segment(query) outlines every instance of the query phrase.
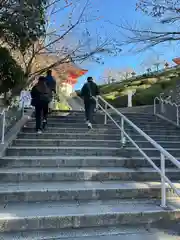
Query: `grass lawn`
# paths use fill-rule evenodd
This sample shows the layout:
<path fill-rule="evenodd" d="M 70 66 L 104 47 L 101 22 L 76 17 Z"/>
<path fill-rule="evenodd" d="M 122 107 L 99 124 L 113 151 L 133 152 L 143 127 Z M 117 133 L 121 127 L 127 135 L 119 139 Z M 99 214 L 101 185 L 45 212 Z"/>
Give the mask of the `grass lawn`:
<path fill-rule="evenodd" d="M 101 95 L 109 102 L 114 106 L 117 107 L 126 107 L 127 105 L 127 95 L 129 90 L 135 90 L 136 92 L 133 97 L 133 106 L 148 105 L 149 105 L 153 104 L 154 98 L 160 94 L 160 93 L 168 91 L 171 89 L 175 88 L 177 81 L 180 80 L 180 69 L 178 72 L 176 68 L 176 73 L 175 70 L 162 73 L 161 73 L 156 76 L 142 77 L 142 76 L 133 80 L 132 79 L 117 83 L 118 82 L 114 83 L 100 86 Z"/>

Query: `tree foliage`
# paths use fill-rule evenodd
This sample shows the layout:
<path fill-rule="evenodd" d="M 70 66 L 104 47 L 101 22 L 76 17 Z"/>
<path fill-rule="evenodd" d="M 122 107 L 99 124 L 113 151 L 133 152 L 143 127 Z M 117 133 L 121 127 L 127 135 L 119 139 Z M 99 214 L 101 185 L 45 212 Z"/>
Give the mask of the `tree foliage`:
<path fill-rule="evenodd" d="M 9 52 L 6 48 L 0 48 L 0 93 L 7 93 L 8 91 L 13 89 L 14 90 L 20 87 L 24 88 L 23 87 L 25 82 L 24 76 L 24 73 L 21 68 L 12 57 Z"/>
<path fill-rule="evenodd" d="M 25 0 L 21 1 L 17 0 L 1 0 L 0 3 L 0 39 L 7 43 L 14 48 L 18 48 L 23 52 L 28 46 L 34 42 L 45 33 L 45 7 L 47 4 L 47 0 Z"/>

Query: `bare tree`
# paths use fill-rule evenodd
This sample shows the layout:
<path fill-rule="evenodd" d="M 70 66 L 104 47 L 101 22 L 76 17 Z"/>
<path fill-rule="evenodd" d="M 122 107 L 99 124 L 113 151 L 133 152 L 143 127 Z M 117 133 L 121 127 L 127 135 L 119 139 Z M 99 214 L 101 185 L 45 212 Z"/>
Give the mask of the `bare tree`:
<path fill-rule="evenodd" d="M 124 43 L 133 44 L 137 49 L 141 51 L 146 49 L 157 45 L 162 43 L 173 42 L 180 42 L 180 32 L 179 28 L 180 18 L 180 0 L 138 0 L 136 6 L 136 10 L 143 12 L 141 13 L 147 15 L 150 17 L 155 18 L 154 27 L 152 25 L 149 27 L 145 27 L 129 24 L 128 23 L 124 24 L 118 25 L 123 31 L 123 35 L 125 35 L 125 39 Z M 158 23 L 158 25 L 155 24 Z"/>
<path fill-rule="evenodd" d="M 26 49 L 26 51 L 24 52 L 19 51 L 15 53 L 18 57 L 23 66 L 25 72 L 28 79 L 33 78 L 37 75 L 40 74 L 50 68 L 56 67 L 61 64 L 72 62 L 77 62 L 81 63 L 87 59 L 101 63 L 102 61 L 102 54 L 117 54 L 121 51 L 120 47 L 116 41 L 112 37 L 111 39 L 106 36 L 102 37 L 100 34 L 92 35 L 86 26 L 92 21 L 98 21 L 98 16 L 90 16 L 86 13 L 90 6 L 90 0 L 85 0 L 84 6 L 80 8 L 78 18 L 76 9 L 79 7 L 79 1 L 74 1 L 73 4 L 66 0 L 64 5 L 59 5 L 60 0 L 53 0 L 49 4 L 47 8 L 47 13 L 46 32 L 45 36 L 41 38 Z M 64 24 L 61 24 L 59 28 L 55 29 L 51 26 L 49 19 L 53 19 L 57 13 L 63 11 L 66 7 L 68 10 L 67 18 Z M 51 61 L 46 61 L 43 67 L 39 62 L 39 59 L 47 58 L 47 55 Z M 35 67 L 35 65 L 41 65 L 40 69 Z M 76 10 L 76 17 L 73 17 L 73 12 L 74 14 Z"/>
<path fill-rule="evenodd" d="M 109 84 L 110 83 L 116 82 L 120 82 L 128 79 L 136 75 L 136 73 L 130 68 L 125 68 L 123 69 L 107 69 L 105 70 L 103 78 L 105 83 Z"/>
<path fill-rule="evenodd" d="M 167 23 L 179 21 L 180 5 L 180 1 L 178 0 L 138 0 L 137 4 L 136 5 L 137 9 L 139 9 L 146 14 L 150 16 L 155 17 L 161 18 L 162 23 Z"/>
<path fill-rule="evenodd" d="M 144 70 L 145 68 L 148 73 L 150 73 L 152 71 L 158 71 L 163 68 L 166 61 L 165 60 L 163 56 L 163 54 L 155 52 L 154 50 L 152 53 L 153 54 L 148 54 L 141 64 Z"/>

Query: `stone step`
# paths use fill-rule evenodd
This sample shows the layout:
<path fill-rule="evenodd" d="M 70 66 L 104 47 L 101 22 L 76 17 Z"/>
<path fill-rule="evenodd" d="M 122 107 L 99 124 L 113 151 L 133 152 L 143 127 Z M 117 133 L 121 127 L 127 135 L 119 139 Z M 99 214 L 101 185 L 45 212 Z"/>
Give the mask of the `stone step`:
<path fill-rule="evenodd" d="M 54 123 L 65 123 L 69 124 L 72 123 L 85 123 L 86 121 L 86 119 L 81 117 L 82 118 L 72 117 L 58 117 L 56 118 L 48 117 L 48 122 Z M 176 128 L 175 126 L 167 122 L 160 119 L 154 119 L 150 121 L 144 121 L 144 119 L 141 119 L 127 118 L 131 121 L 145 125 L 147 124 L 158 125 L 172 126 L 172 127 Z M 96 121 L 98 123 L 104 124 L 104 116 L 94 116 L 94 121 Z M 117 116 L 112 117 L 118 122 L 122 121 L 121 120 L 121 118 Z M 107 118 L 107 123 L 109 124 L 113 124 L 112 120 L 109 118 Z M 33 123 L 35 123 L 35 118 L 31 118 L 28 122 Z M 126 121 L 125 122 L 126 124 Z"/>
<path fill-rule="evenodd" d="M 124 113 L 120 111 L 122 114 L 128 118 L 141 119 L 147 120 L 150 119 L 160 119 L 159 117 L 152 114 L 136 114 L 136 113 L 134 114 Z M 72 114 L 71 113 L 69 114 L 67 114 L 63 116 L 64 115 L 57 113 L 59 114 L 54 114 L 54 113 L 49 115 L 50 118 L 56 118 L 60 117 L 61 118 L 65 117 L 70 118 L 75 118 L 79 119 L 80 118 L 84 118 L 85 116 L 84 110 L 80 112 L 80 111 Z M 96 111 L 95 116 L 99 117 L 104 116 L 104 113 L 102 112 L 97 112 Z M 118 118 L 116 117 L 120 117 L 117 113 L 113 112 L 109 114 L 111 114 L 111 116 Z"/>
<path fill-rule="evenodd" d="M 48 122 L 47 127 L 50 128 L 72 128 L 76 129 L 81 128 L 87 128 L 87 124 L 85 122 L 71 123 L 62 122 L 56 123 L 52 122 Z M 93 124 L 93 128 L 97 129 L 106 128 L 113 128 L 117 129 L 118 128 L 114 125 L 116 124 L 106 124 L 108 125 L 100 124 L 95 124 L 97 123 Z M 26 125 L 27 128 L 31 128 L 33 127 L 34 129 L 35 123 L 33 122 L 28 122 Z"/>
<path fill-rule="evenodd" d="M 107 134 L 117 134 L 119 132 L 120 134 L 120 130 L 113 128 L 115 129 L 109 129 L 103 126 L 103 128 L 96 128 L 89 130 L 88 127 L 80 128 L 75 128 L 71 127 L 67 128 L 63 127 L 48 127 L 43 131 L 46 133 L 90 133 L 95 132 L 97 134 L 101 133 L 102 134 L 106 133 Z M 35 129 L 32 125 L 32 127 L 26 127 L 22 129 L 22 132 L 27 133 L 35 133 Z"/>
<path fill-rule="evenodd" d="M 95 125 L 94 125 L 92 130 L 89 130 L 88 127 L 85 127 L 73 128 L 72 125 L 69 127 L 66 126 L 66 128 L 61 126 L 62 127 L 47 127 L 44 132 L 47 133 L 51 132 L 52 133 L 80 133 L 85 132 L 83 133 L 95 131 L 98 133 L 114 134 L 115 133 L 121 132 L 120 129 L 119 129 L 115 127 L 113 128 L 109 127 L 109 128 L 103 125 L 100 128 Z M 168 134 L 169 135 L 180 135 L 180 130 L 172 129 L 157 129 L 145 128 L 141 128 L 143 131 L 149 135 L 158 135 L 156 134 L 162 135 L 160 134 L 164 135 Z M 21 130 L 26 133 L 30 133 L 35 132 L 35 130 L 34 126 L 30 126 L 32 127 L 25 127 Z M 138 132 L 136 130 L 131 127 L 127 128 L 125 128 L 125 131 L 129 134 L 136 134 L 137 136 Z"/>
<path fill-rule="evenodd" d="M 160 202 L 156 200 L 155 201 L 151 200 L 126 200 L 84 201 L 75 201 L 74 201 L 37 203 L 9 203 L 5 207 L 3 203 L 0 207 L 0 231 L 3 232 L 39 230 L 67 229 L 89 227 L 93 227 L 125 225 L 130 225 L 143 224 L 148 223 L 151 219 L 151 223 L 156 222 L 161 218 L 163 218 L 167 220 L 180 219 L 179 203 L 176 199 L 175 203 L 171 200 L 168 201 L 169 210 L 167 211 L 160 207 Z"/>
<path fill-rule="evenodd" d="M 156 127 L 156 128 L 158 127 L 162 128 L 166 128 L 170 129 L 179 130 L 179 128 L 178 128 L 172 124 L 167 122 L 150 122 L 152 121 L 146 122 L 137 120 L 137 121 L 132 120 L 132 122 L 136 125 L 140 127 L 143 126 L 143 127 L 146 126 L 153 128 L 152 129 Z M 108 123 L 109 125 L 109 122 Z M 127 124 L 128 126 L 128 123 Z"/>
<path fill-rule="evenodd" d="M 158 135 L 156 134 L 163 135 L 167 135 L 165 134 L 170 135 L 178 135 L 179 137 L 180 133 L 180 130 L 171 129 L 167 128 L 161 129 L 156 128 L 158 129 L 149 129 L 143 128 L 140 130 L 142 130 L 149 135 Z M 133 130 L 132 131 L 128 131 L 126 132 L 131 134 L 133 131 Z M 134 130 L 134 132 L 138 133 L 137 132 L 137 131 Z"/>
<path fill-rule="evenodd" d="M 139 116 L 135 116 L 137 115 L 131 116 L 129 114 L 129 116 L 125 114 L 124 115 L 125 117 L 132 121 L 133 120 L 138 120 L 146 122 L 151 121 L 164 121 L 158 117 L 151 115 Z M 118 116 L 113 114 L 112 116 L 115 118 L 118 118 Z"/>
<path fill-rule="evenodd" d="M 1 182 L 22 182 L 51 181 L 83 181 L 108 181 L 112 180 L 133 181 L 153 181 L 160 180 L 160 175 L 154 169 L 150 168 L 143 168 L 135 169 L 119 167 L 87 167 L 76 168 L 74 167 L 65 167 L 61 168 L 18 168 L 0 169 L 0 176 Z M 166 168 L 166 176 L 172 180 L 176 181 L 180 179 L 179 174 L 180 176 L 180 169 L 170 168 Z"/>
<path fill-rule="evenodd" d="M 18 232 L 8 233 L 1 233 L 2 240 L 58 240 L 96 240 L 145 240 L 143 239 L 150 240 L 177 240 L 178 234 L 177 232 L 172 233 L 168 232 L 168 233 L 162 230 L 152 229 L 146 229 L 146 226 L 139 225 L 131 227 L 129 226 L 101 227 L 86 228 L 78 229 L 70 229 L 66 230 L 62 229 L 58 230 L 46 230 Z"/>
<path fill-rule="evenodd" d="M 75 117 L 50 117 L 52 116 L 48 117 L 48 121 L 51 122 L 60 122 L 75 123 L 80 122 L 84 123 L 86 121 L 85 116 Z M 162 124 L 162 123 L 166 125 L 172 125 L 167 122 L 162 120 L 159 118 L 148 118 L 149 121 L 145 120 L 142 118 L 127 118 L 130 120 L 138 123 L 139 122 L 143 124 L 151 123 L 158 124 Z M 100 123 L 104 123 L 104 115 L 100 116 L 98 116 L 94 115 L 94 120 Z M 121 119 L 122 118 L 117 115 L 112 116 L 111 114 L 111 116 L 115 119 L 113 120 L 120 121 Z M 112 120 L 108 118 L 107 121 L 108 123 L 112 123 Z M 31 118 L 30 122 L 35 122 L 35 118 Z"/>
<path fill-rule="evenodd" d="M 68 128 L 87 128 L 87 124 L 84 122 L 73 123 L 65 122 L 57 122 L 49 121 L 47 125 L 48 128 Z M 139 124 L 135 124 L 138 126 L 142 129 L 144 129 L 151 130 L 151 129 L 155 130 L 159 130 L 159 129 L 163 130 L 167 128 L 168 127 L 169 130 L 176 131 L 176 128 L 172 125 L 170 126 L 165 126 L 161 124 L 157 124 L 152 127 L 151 123 L 143 124 L 137 123 Z M 100 128 L 108 128 L 118 129 L 114 123 L 110 122 L 108 124 L 104 125 L 104 123 L 99 124 L 97 123 L 93 124 L 93 128 L 97 129 Z M 28 122 L 26 125 L 27 128 L 30 128 L 35 126 L 35 122 Z M 131 131 L 132 127 L 128 124 L 125 124 L 125 129 L 130 129 Z"/>
<path fill-rule="evenodd" d="M 63 139 L 61 140 L 68 139 L 83 139 L 102 140 L 120 140 L 120 131 L 118 134 L 118 130 L 115 134 L 100 133 L 96 131 L 90 131 L 83 133 L 84 132 L 78 133 L 50 133 L 44 132 L 41 134 L 37 134 L 34 132 L 28 133 L 20 132 L 17 137 L 21 139 L 25 138 L 26 139 L 52 139 L 52 138 L 56 140 L 57 139 Z M 171 142 L 178 141 L 179 143 L 180 139 L 180 136 L 174 135 L 157 135 L 159 134 L 154 135 L 150 134 L 149 136 L 156 141 L 173 141 Z M 136 141 L 145 141 L 145 139 L 143 136 L 136 134 L 131 134 L 130 136 Z"/>
<path fill-rule="evenodd" d="M 180 148 L 180 141 L 158 141 L 158 145 L 159 143 L 163 148 L 167 149 L 168 148 L 172 148 L 170 149 L 176 148 L 174 149 Z M 136 141 L 136 144 L 141 148 L 151 148 L 152 146 L 152 144 L 150 142 L 146 141 Z M 126 145 L 126 146 L 131 147 L 133 147 L 133 144 L 131 142 L 127 142 Z"/>
<path fill-rule="evenodd" d="M 55 156 L 65 155 L 68 156 L 121 156 L 119 155 L 123 153 L 122 152 L 128 153 L 128 150 L 124 151 L 126 150 L 118 148 L 112 147 L 114 148 L 100 147 L 52 147 L 32 147 L 34 146 L 23 147 L 19 146 L 13 147 L 14 146 L 7 148 L 6 153 L 7 156 Z"/>
<path fill-rule="evenodd" d="M 137 121 L 138 123 L 138 121 L 146 123 L 149 122 L 157 122 L 161 123 L 160 122 L 165 124 L 169 124 L 168 122 L 162 119 L 157 116 L 156 118 L 156 116 L 152 116 L 150 115 L 145 117 L 141 116 L 128 116 L 125 114 L 124 116 L 130 120 Z M 117 118 L 117 116 L 113 115 L 114 118 Z"/>
<path fill-rule="evenodd" d="M 69 139 L 63 140 L 45 139 L 17 139 L 11 144 L 14 146 L 58 146 L 79 146 L 106 147 L 121 147 L 121 142 L 116 140 L 101 140 L 83 139 L 84 140 L 78 139 Z"/>
<path fill-rule="evenodd" d="M 77 182 L 41 182 L 29 182 L 19 183 L 9 182 L 6 184 L 0 183 L 0 200 L 1 204 L 5 204 L 15 202 L 43 202 L 47 201 L 51 202 L 55 201 L 86 200 L 99 200 L 128 199 L 161 199 L 161 182 L 135 182 L 111 181 L 99 182 L 95 181 Z M 173 198 L 177 198 L 177 195 L 167 186 L 166 193 L 167 199 Z M 174 183 L 177 188 L 180 189 L 180 183 Z"/>
<path fill-rule="evenodd" d="M 82 139 L 66 139 L 62 140 L 56 139 L 38 139 L 34 138 L 36 139 L 17 139 L 12 142 L 12 146 L 83 146 L 106 147 L 104 146 L 111 147 L 121 147 L 121 143 L 120 139 L 118 140 L 102 140 Z M 180 148 L 180 140 L 179 142 L 177 141 L 172 142 L 170 141 L 158 141 L 159 144 L 164 148 Z M 147 141 L 136 141 L 136 143 L 139 147 L 143 148 L 147 148 L 152 147 L 152 144 Z M 133 147 L 133 145 L 132 143 L 128 141 L 126 144 L 127 147 Z"/>
<path fill-rule="evenodd" d="M 158 118 L 158 116 L 157 116 L 152 113 L 129 113 L 126 112 L 122 113 L 122 114 L 128 117 L 137 117 L 141 118 L 139 117 L 146 118 L 150 117 L 153 118 Z"/>
<path fill-rule="evenodd" d="M 61 240 L 61 239 L 66 240 L 112 240 L 145 240 L 143 239 L 150 240 L 156 240 L 154 239 L 163 240 L 179 240 L 175 234 L 171 234 L 164 232 L 148 233 L 150 232 L 144 233 L 140 233 L 120 234 L 111 235 L 91 236 L 86 236 L 84 233 L 84 236 L 74 237 L 67 237 L 65 238 L 61 236 L 61 231 L 57 232 L 47 231 L 42 233 L 42 235 L 38 232 L 37 232 L 33 234 L 29 232 L 23 233 L 22 236 L 19 234 L 8 234 L 6 233 L 2 234 L 3 240 L 32 240 L 36 239 L 41 240 L 52 240 L 56 239 Z"/>
<path fill-rule="evenodd" d="M 131 112 L 124 112 L 125 117 L 126 116 L 137 117 L 149 117 L 147 116 L 154 117 L 158 117 L 152 113 L 145 113 L 147 112 L 141 113 L 133 112 L 129 113 Z"/>
<path fill-rule="evenodd" d="M 180 136 L 173 134 L 175 135 L 171 135 L 159 134 L 158 136 L 158 132 L 155 134 L 148 134 L 152 139 L 158 142 L 165 141 L 179 142 L 180 140 Z M 130 136 L 132 136 L 130 137 L 136 141 L 142 141 L 146 139 L 142 136 L 140 135 L 131 134 Z"/>
<path fill-rule="evenodd" d="M 48 122 L 53 122 L 60 123 L 58 122 L 74 123 L 80 122 L 85 123 L 86 120 L 84 115 L 84 117 L 67 117 L 69 116 L 65 117 L 54 117 L 48 116 Z M 100 122 L 100 123 L 104 123 L 104 116 L 94 116 L 94 119 Z M 35 118 L 31 118 L 30 121 L 30 122 L 34 122 L 35 124 Z M 111 123 L 113 122 L 109 119 L 108 121 Z"/>
<path fill-rule="evenodd" d="M 144 119 L 128 119 L 130 120 L 135 124 L 139 126 L 140 127 L 146 127 L 144 126 L 152 127 L 152 126 L 157 128 L 158 127 L 163 128 L 161 129 L 168 127 L 169 129 L 173 129 L 178 130 L 174 125 L 170 124 L 167 122 L 160 120 L 162 119 L 156 120 L 156 119 L 152 121 L 144 121 Z M 73 124 L 78 122 L 79 123 L 83 124 L 85 123 L 85 119 L 79 118 L 80 119 L 74 118 L 48 118 L 48 123 L 51 124 L 55 125 L 56 124 L 60 125 L 61 124 Z M 104 117 L 96 117 L 95 120 L 98 124 L 104 124 Z M 108 119 L 107 121 L 108 125 L 114 126 L 112 120 Z M 35 124 L 35 122 L 33 118 L 30 122 L 30 124 Z M 116 117 L 114 119 L 118 121 L 120 124 L 120 118 Z M 125 126 L 129 126 L 129 124 L 125 122 Z"/>
<path fill-rule="evenodd" d="M 154 127 L 149 123 L 150 124 L 136 124 L 137 126 L 138 127 L 142 129 L 150 132 L 157 131 L 157 130 L 160 132 L 173 132 L 177 134 L 179 133 L 180 135 L 180 128 L 177 128 L 172 125 L 168 126 L 161 125 L 159 129 L 158 126 L 156 128 Z M 65 122 L 57 124 L 56 123 L 51 126 L 47 127 L 48 129 L 52 129 L 56 128 L 59 129 L 63 128 L 68 129 L 85 129 L 87 128 L 87 124 L 85 123 L 67 123 L 67 125 Z M 117 126 L 115 124 L 111 123 L 105 124 L 107 125 L 101 124 L 96 124 L 96 123 L 92 125 L 94 129 L 107 129 L 118 130 Z M 33 128 L 34 129 L 35 124 L 31 122 L 29 124 L 25 125 L 25 128 L 29 129 Z M 125 130 L 132 131 L 132 130 L 136 131 L 128 124 L 129 123 L 125 124 Z M 119 124 L 120 126 L 120 123 Z"/>
<path fill-rule="evenodd" d="M 35 167 L 42 167 L 40 168 L 47 167 L 125 167 L 132 168 L 147 167 L 151 167 L 151 166 L 147 160 L 142 157 L 134 157 L 130 158 L 122 157 L 102 156 L 66 156 L 24 156 L 6 156 L 0 159 L 0 166 L 6 168 L 11 168 L 30 167 L 28 168 Z M 160 167 L 160 157 L 155 157 L 151 158 L 155 164 L 159 167 Z M 166 167 L 175 167 L 173 163 L 170 160 L 166 159 Z"/>
<path fill-rule="evenodd" d="M 152 129 L 156 128 L 165 129 L 168 127 L 169 130 L 178 131 L 180 132 L 180 129 L 171 124 L 162 122 L 154 122 L 154 124 L 153 125 L 150 121 L 146 122 L 141 122 L 137 120 L 138 121 L 132 121 L 133 123 L 141 128 L 148 129 Z M 80 121 L 74 120 L 74 122 L 69 122 L 64 119 L 63 121 L 57 120 L 48 120 L 48 127 L 59 127 L 63 126 L 65 128 L 73 127 L 74 128 L 83 128 L 87 126 L 86 122 L 83 120 L 84 121 Z M 108 121 L 106 125 L 105 126 L 103 121 L 101 121 L 95 120 L 95 123 L 93 124 L 94 128 L 104 128 L 102 127 L 109 128 L 117 128 L 115 124 L 110 120 Z M 32 121 L 27 122 L 26 126 L 29 127 L 34 127 L 35 125 L 35 121 L 34 121 L 30 120 Z M 130 123 L 125 122 L 124 125 L 126 129 L 131 129 L 132 127 L 128 124 Z M 117 119 L 117 123 L 121 123 L 120 119 Z"/>
<path fill-rule="evenodd" d="M 20 132 L 17 137 L 21 139 L 55 139 L 53 140 L 60 139 L 62 140 L 67 139 L 78 139 L 99 140 L 120 140 L 120 135 L 119 133 L 111 134 L 104 134 L 98 133 L 95 131 L 87 131 L 89 132 L 81 133 L 44 133 L 44 132 L 41 134 L 31 133 L 33 132 L 29 133 Z M 180 140 L 180 137 L 179 138 Z"/>
<path fill-rule="evenodd" d="M 91 147 L 87 146 L 81 147 L 78 146 L 74 147 L 47 147 L 27 146 L 29 147 L 23 146 L 11 146 L 7 148 L 6 153 L 7 156 L 63 156 L 61 155 L 68 156 L 108 156 L 129 157 L 142 157 L 142 156 L 138 150 L 134 147 L 117 148 L 115 147 Z M 140 148 L 150 157 L 159 157 L 160 154 L 158 150 L 154 148 Z M 171 148 L 167 148 L 166 150 L 175 157 L 179 158 L 180 156 L 180 149 Z"/>
<path fill-rule="evenodd" d="M 152 119 L 147 120 L 139 119 L 128 118 L 130 121 L 137 125 L 151 125 L 152 127 L 158 125 L 156 126 L 160 126 L 160 125 L 165 127 L 177 129 L 178 130 L 179 128 L 174 125 L 173 124 L 168 122 L 169 121 L 159 119 L 159 120 L 154 119 L 150 120 Z"/>

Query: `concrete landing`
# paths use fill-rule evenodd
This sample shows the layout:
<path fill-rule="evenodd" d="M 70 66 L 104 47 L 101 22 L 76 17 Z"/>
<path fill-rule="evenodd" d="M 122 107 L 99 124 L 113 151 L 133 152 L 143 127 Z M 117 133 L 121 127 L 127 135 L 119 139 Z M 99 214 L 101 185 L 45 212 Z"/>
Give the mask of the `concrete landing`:
<path fill-rule="evenodd" d="M 146 230 L 146 228 L 141 226 L 133 227 L 124 227 L 119 227 L 96 228 L 91 229 L 87 228 L 82 229 L 70 230 L 45 231 L 31 232 L 11 233 L 7 233 L 1 234 L 2 239 L 5 240 L 60 240 L 146 240 L 179 240 L 180 238 L 176 232 L 170 233 L 166 231 L 158 231 L 155 229 Z"/>
<path fill-rule="evenodd" d="M 159 219 L 174 220 L 179 219 L 180 211 L 179 202 L 177 199 L 168 201 L 168 209 L 161 209 L 159 200 L 113 200 L 79 201 L 53 202 L 20 203 L 11 203 L 0 205 L 0 232 L 27 231 L 33 230 L 64 229 L 91 227 L 95 227 L 125 225 L 132 225 L 152 223 L 161 220 Z"/>

